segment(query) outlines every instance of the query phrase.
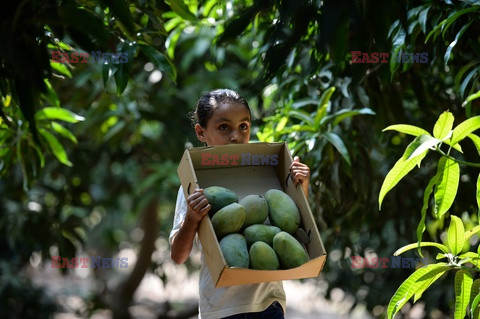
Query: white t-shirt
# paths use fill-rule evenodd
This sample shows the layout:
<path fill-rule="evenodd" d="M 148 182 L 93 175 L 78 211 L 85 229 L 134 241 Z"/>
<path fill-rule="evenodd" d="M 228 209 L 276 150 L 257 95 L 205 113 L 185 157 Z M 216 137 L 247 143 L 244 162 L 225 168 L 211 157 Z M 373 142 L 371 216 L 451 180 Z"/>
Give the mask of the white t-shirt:
<path fill-rule="evenodd" d="M 215 288 L 209 271 L 204 261 L 204 257 L 202 253 L 202 265 L 200 270 L 199 287 L 199 318 L 204 319 L 216 319 L 225 317 L 240 313 L 253 312 L 257 312 L 265 310 L 272 302 L 277 301 L 281 304 L 285 313 L 286 307 L 286 295 L 281 281 L 256 284 L 252 284 L 228 287 Z M 174 237 L 178 231 L 186 215 L 187 209 L 187 205 L 182 187 L 180 187 L 177 197 L 173 228 L 170 234 L 169 240 L 171 244 Z"/>

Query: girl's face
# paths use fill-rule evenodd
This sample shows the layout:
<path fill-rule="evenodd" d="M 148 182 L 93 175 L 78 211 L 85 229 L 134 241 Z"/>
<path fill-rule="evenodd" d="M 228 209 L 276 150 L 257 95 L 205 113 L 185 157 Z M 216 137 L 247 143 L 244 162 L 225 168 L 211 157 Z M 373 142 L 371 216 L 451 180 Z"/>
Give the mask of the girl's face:
<path fill-rule="evenodd" d="M 233 102 L 220 103 L 217 108 L 215 108 L 211 117 L 204 128 L 198 122 L 195 126 L 197 137 L 200 141 L 204 142 L 209 146 L 231 144 L 241 144 L 249 142 L 251 125 L 250 114 L 246 106 L 242 104 Z"/>

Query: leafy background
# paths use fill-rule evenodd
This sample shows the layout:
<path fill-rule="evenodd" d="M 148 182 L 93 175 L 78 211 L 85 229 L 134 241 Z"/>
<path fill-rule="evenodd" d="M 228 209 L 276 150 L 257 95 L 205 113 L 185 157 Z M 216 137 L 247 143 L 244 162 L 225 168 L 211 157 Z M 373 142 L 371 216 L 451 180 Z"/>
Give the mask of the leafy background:
<path fill-rule="evenodd" d="M 179 183 L 175 170 L 185 147 L 198 145 L 187 115 L 203 92 L 220 87 L 231 87 L 245 96 L 252 107 L 255 119 L 252 140 L 287 140 L 292 151 L 312 168 L 310 203 L 329 256 L 319 281 L 328 283 L 326 299 L 335 288 L 354 300 L 352 310 L 361 304 L 376 317 L 385 316 L 387 305 L 396 288 L 411 273 L 409 269 L 352 269 L 350 256 L 390 257 L 397 248 L 416 241 L 416 226 L 420 217 L 423 191 L 434 169 L 434 160 L 425 162 L 391 191 L 379 211 L 377 197 L 383 180 L 410 140 L 403 133 L 381 131 L 391 124 L 408 123 L 430 131 L 439 115 L 448 109 L 458 122 L 477 114 L 480 64 L 479 1 L 419 1 L 279 1 L 145 1 L 8 1 L 0 14 L 0 89 L 2 100 L 0 120 L 0 316 L 7 318 L 47 317 L 63 308 L 57 299 L 32 283 L 31 270 L 49 266 L 51 256 L 73 257 L 80 255 L 117 256 L 129 248 L 136 252 L 136 263 L 129 272 L 96 271 L 89 276 L 95 284 L 94 292 L 76 294 L 85 302 L 78 315 L 88 317 L 98 309 L 109 309 L 114 317 L 130 317 L 132 297 L 145 274 L 155 274 L 165 283 L 169 282 L 167 238 L 172 224 L 174 203 Z M 124 52 L 129 56 L 128 64 L 51 63 L 51 50 L 67 52 Z M 426 317 L 448 316 L 452 311 L 453 293 L 448 280 L 439 280 L 423 297 Z M 458 197 L 450 213 L 475 220 L 478 212 L 475 200 L 475 169 L 467 168 L 461 178 Z M 390 53 L 389 63 L 352 63 L 351 51 Z M 428 53 L 428 63 L 396 63 L 392 56 L 401 52 Z M 444 236 L 442 220 L 427 220 L 424 240 L 437 240 Z M 464 145 L 465 160 L 474 161 L 475 145 Z M 171 299 L 158 314 L 164 316 L 176 301 Z M 186 266 L 192 272 L 199 268 L 193 259 Z M 175 305 L 176 309 L 190 311 L 189 305 Z"/>

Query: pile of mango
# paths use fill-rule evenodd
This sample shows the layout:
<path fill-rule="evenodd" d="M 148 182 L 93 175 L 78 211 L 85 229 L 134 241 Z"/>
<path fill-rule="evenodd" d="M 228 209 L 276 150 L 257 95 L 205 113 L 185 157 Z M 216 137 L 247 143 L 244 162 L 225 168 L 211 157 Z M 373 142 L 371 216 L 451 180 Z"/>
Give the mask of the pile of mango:
<path fill-rule="evenodd" d="M 256 194 L 249 195 L 239 200 L 235 192 L 226 188 L 218 186 L 205 187 L 204 193 L 211 206 L 210 215 L 212 224 L 225 260 L 229 267 L 237 267 L 264 270 L 273 270 L 294 268 L 302 265 L 309 260 L 308 254 L 304 247 L 294 236 L 301 223 L 301 215 L 294 201 L 283 191 L 275 189 L 268 190 L 263 196 Z"/>

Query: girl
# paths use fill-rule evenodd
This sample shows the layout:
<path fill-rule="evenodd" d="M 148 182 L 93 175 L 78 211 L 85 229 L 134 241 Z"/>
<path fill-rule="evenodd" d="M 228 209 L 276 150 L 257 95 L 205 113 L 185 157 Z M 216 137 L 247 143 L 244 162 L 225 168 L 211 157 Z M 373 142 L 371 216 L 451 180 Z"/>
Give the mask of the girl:
<path fill-rule="evenodd" d="M 221 318 L 263 318 L 267 319 L 284 318 L 284 309 L 286 309 L 286 300 L 282 282 L 272 282 L 244 285 L 222 288 L 215 288 L 206 264 L 202 263 L 199 287 L 200 292 L 199 307 L 199 317 L 216 319 Z M 248 143 L 250 138 L 251 118 L 251 112 L 247 101 L 236 92 L 226 89 L 219 89 L 204 94 L 198 102 L 194 113 L 195 131 L 198 139 L 208 146 L 236 143 Z M 173 228 L 170 235 L 171 251 L 171 258 L 178 264 L 182 264 L 187 260 L 192 249 L 198 226 L 211 207 L 203 193 L 203 189 L 196 189 L 186 200 L 180 186 L 177 199 Z M 291 175 L 294 182 L 301 185 L 307 197 L 310 175 L 310 169 L 304 164 L 300 163 L 299 158 L 295 157 L 290 169 Z"/>

